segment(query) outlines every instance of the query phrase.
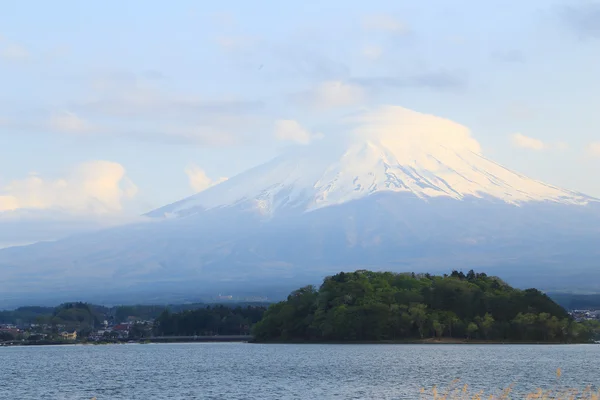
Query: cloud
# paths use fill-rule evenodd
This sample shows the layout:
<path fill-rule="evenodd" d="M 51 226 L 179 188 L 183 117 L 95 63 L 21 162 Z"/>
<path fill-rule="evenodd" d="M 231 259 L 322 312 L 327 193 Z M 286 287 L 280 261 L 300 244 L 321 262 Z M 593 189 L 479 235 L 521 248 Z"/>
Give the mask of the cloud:
<path fill-rule="evenodd" d="M 257 43 L 257 39 L 255 38 L 243 36 L 221 36 L 216 39 L 217 44 L 222 48 L 228 51 L 234 51 L 238 50 L 247 49 L 253 46 Z"/>
<path fill-rule="evenodd" d="M 438 71 L 424 72 L 408 76 L 388 77 L 374 77 L 352 78 L 351 82 L 369 89 L 380 90 L 388 88 L 424 88 L 441 91 L 452 90 L 460 90 L 466 88 L 468 84 L 465 74 L 460 72 Z"/>
<path fill-rule="evenodd" d="M 48 180 L 36 174 L 32 174 L 24 179 L 12 181 L 0 189 L 0 212 L 13 211 L 22 209 L 35 210 L 49 210 L 53 209 L 82 214 L 104 214 L 121 212 L 123 208 L 123 201 L 134 197 L 137 193 L 137 187 L 126 176 L 125 169 L 118 163 L 106 161 L 92 161 L 77 166 L 68 177 Z"/>
<path fill-rule="evenodd" d="M 259 114 L 264 108 L 264 102 L 256 100 L 247 100 L 228 97 L 216 98 L 205 98 L 200 96 L 171 89 L 161 73 L 156 70 L 140 75 L 118 72 L 105 75 L 92 82 L 91 91 L 86 100 L 70 103 L 70 111 L 52 116 L 50 128 L 57 132 L 70 133 L 88 133 L 128 137 L 137 140 L 145 140 L 180 143 L 190 143 L 203 146 L 231 146 L 266 137 L 268 125 Z M 88 123 L 89 119 L 102 122 L 101 127 Z"/>
<path fill-rule="evenodd" d="M 63 112 L 52 116 L 49 121 L 49 127 L 54 130 L 59 132 L 72 133 L 84 133 L 92 131 L 92 127 L 88 122 L 71 112 Z"/>
<path fill-rule="evenodd" d="M 205 190 L 212 186 L 216 185 L 223 182 L 229 178 L 224 177 L 218 178 L 216 181 L 207 176 L 206 172 L 202 169 L 196 165 L 192 164 L 186 168 L 185 172 L 188 177 L 190 187 L 197 193 Z"/>
<path fill-rule="evenodd" d="M 511 141 L 514 147 L 533 150 L 535 151 L 550 150 L 554 150 L 563 151 L 568 149 L 569 147 L 568 143 L 561 141 L 551 143 L 547 142 L 534 138 L 526 136 L 520 133 L 516 133 L 511 136 Z"/>
<path fill-rule="evenodd" d="M 160 73 L 155 70 L 150 79 L 146 76 L 142 77 L 133 74 L 121 73 L 115 73 L 94 81 L 91 99 L 83 102 L 75 103 L 76 107 L 87 112 L 109 117 L 155 117 L 159 114 L 161 118 L 191 118 L 199 115 L 216 114 L 236 114 L 254 112 L 262 109 L 264 105 L 261 101 L 234 99 L 236 98 L 209 99 L 193 94 L 189 94 L 170 91 L 157 84 L 155 77 Z"/>
<path fill-rule="evenodd" d="M 600 142 L 593 142 L 595 143 L 590 143 L 587 148 L 587 150 L 588 154 L 594 157 L 600 157 Z"/>
<path fill-rule="evenodd" d="M 275 127 L 274 134 L 277 139 L 283 141 L 288 141 L 295 142 L 301 144 L 308 144 L 314 139 L 321 137 L 321 135 L 317 134 L 313 135 L 312 133 L 302 127 L 297 121 L 293 120 L 279 120 L 275 122 Z"/>
<path fill-rule="evenodd" d="M 584 38 L 591 37 L 600 38 L 600 2 L 587 2 L 569 6 L 562 9 L 562 16 L 566 22 L 580 37 Z"/>
<path fill-rule="evenodd" d="M 266 58 L 274 60 L 267 65 L 269 69 L 278 79 L 285 79 L 296 80 L 300 78 L 307 78 L 313 81 L 319 81 L 338 80 L 347 76 L 350 72 L 350 67 L 338 58 L 334 58 L 315 49 L 314 47 L 307 44 L 316 41 L 320 40 L 320 37 L 309 37 L 300 42 L 293 43 L 287 42 L 273 45 L 267 49 Z M 261 58 L 258 66 L 265 60 Z M 261 57 L 266 57 L 261 54 Z"/>
<path fill-rule="evenodd" d="M 362 25 L 365 30 L 374 30 L 379 31 L 390 32 L 400 34 L 405 34 L 409 32 L 409 28 L 404 24 L 393 17 L 389 15 L 383 14 L 377 15 L 370 15 L 365 17 L 362 22 Z"/>
<path fill-rule="evenodd" d="M 519 133 L 516 133 L 511 136 L 511 141 L 514 146 L 520 148 L 529 149 L 538 151 L 546 149 L 547 145 L 542 141 L 538 139 L 532 138 Z"/>
<path fill-rule="evenodd" d="M 348 122 L 356 125 L 352 132 L 356 136 L 370 140 L 377 139 L 386 146 L 397 151 L 400 159 L 414 160 L 415 155 L 436 153 L 440 147 L 444 149 L 442 153 L 450 149 L 457 151 L 467 150 L 477 154 L 481 153 L 481 146 L 472 136 L 468 128 L 460 124 L 444 118 L 417 112 L 398 106 L 383 106 L 359 114 L 355 116 L 348 118 Z"/>
<path fill-rule="evenodd" d="M 20 45 L 12 43 L 5 44 L 4 46 L 0 42 L 0 59 L 4 59 L 4 60 L 17 62 L 20 61 L 25 61 L 29 59 L 30 55 L 26 48 Z"/>
<path fill-rule="evenodd" d="M 355 105 L 364 101 L 366 96 L 362 87 L 355 84 L 338 81 L 327 81 L 320 84 L 311 90 L 294 96 L 301 104 L 313 108 L 324 110 L 341 107 L 345 107 Z"/>
<path fill-rule="evenodd" d="M 362 55 L 366 58 L 371 60 L 375 60 L 380 59 L 383 53 L 383 49 L 380 46 L 374 45 L 367 45 L 363 47 L 362 51 Z"/>
<path fill-rule="evenodd" d="M 531 107 L 524 104 L 518 103 L 511 103 L 506 109 L 506 114 L 511 118 L 519 120 L 530 120 L 535 118 L 538 116 L 538 112 Z"/>
<path fill-rule="evenodd" d="M 509 63 L 523 63 L 526 59 L 524 54 L 520 50 L 512 49 L 514 50 L 502 51 L 496 52 L 492 54 L 492 58 L 500 62 Z"/>

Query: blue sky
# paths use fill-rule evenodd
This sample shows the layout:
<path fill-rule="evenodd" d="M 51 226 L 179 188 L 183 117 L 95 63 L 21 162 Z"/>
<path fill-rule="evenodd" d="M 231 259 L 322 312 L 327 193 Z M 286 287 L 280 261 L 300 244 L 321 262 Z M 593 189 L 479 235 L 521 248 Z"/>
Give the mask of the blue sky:
<path fill-rule="evenodd" d="M 108 214 L 132 216 L 177 200 L 277 155 L 284 146 L 305 144 L 319 135 L 343 135 L 339 119 L 355 110 L 380 105 L 397 105 L 451 119 L 469 127 L 489 158 L 539 180 L 600 197 L 600 122 L 600 1 L 592 1 L 410 1 L 307 1 L 299 3 L 272 1 L 173 2 L 168 5 L 160 1 L 44 2 L 2 2 L 0 17 L 0 218 L 10 218 L 12 230 L 25 218 L 30 232 L 36 219 L 55 211 L 84 218 Z"/>

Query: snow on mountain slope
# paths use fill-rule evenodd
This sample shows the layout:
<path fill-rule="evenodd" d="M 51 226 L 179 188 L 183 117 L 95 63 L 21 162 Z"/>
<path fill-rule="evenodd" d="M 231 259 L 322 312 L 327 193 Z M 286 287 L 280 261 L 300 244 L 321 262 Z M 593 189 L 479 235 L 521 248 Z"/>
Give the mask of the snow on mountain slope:
<path fill-rule="evenodd" d="M 471 137 L 470 132 L 466 127 L 445 119 L 412 111 L 399 107 L 385 107 L 348 120 L 350 134 L 335 144 L 320 142 L 291 151 L 275 159 L 194 196 L 152 212 L 151 216 L 184 216 L 201 210 L 240 205 L 251 207 L 264 214 L 271 215 L 281 210 L 309 211 L 362 198 L 378 192 L 403 192 L 412 194 L 423 200 L 435 197 L 446 197 L 460 200 L 470 196 L 477 198 L 489 198 L 515 205 L 533 201 L 583 205 L 596 200 L 582 194 L 557 188 L 528 178 L 485 158 L 477 141 Z"/>

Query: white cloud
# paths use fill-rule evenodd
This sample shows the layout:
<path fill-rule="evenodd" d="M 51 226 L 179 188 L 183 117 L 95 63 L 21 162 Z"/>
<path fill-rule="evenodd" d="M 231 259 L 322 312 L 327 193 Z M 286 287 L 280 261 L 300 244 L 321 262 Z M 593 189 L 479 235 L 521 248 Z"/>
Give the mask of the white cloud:
<path fill-rule="evenodd" d="M 361 86 L 347 83 L 340 81 L 328 81 L 322 83 L 312 90 L 301 94 L 300 99 L 302 103 L 310 107 L 320 109 L 328 109 L 355 105 L 364 101 L 366 96 L 365 92 Z"/>
<path fill-rule="evenodd" d="M 590 143 L 587 148 L 589 154 L 594 157 L 600 157 L 600 142 L 593 142 L 595 143 Z"/>
<path fill-rule="evenodd" d="M 549 142 L 545 142 L 539 139 L 529 137 L 519 133 L 514 133 L 516 134 L 511 135 L 511 141 L 514 147 L 532 150 L 536 151 L 549 150 L 566 151 L 569 147 L 568 143 L 563 141 Z"/>
<path fill-rule="evenodd" d="M 532 138 L 519 133 L 516 133 L 511 136 L 511 142 L 515 147 L 529 149 L 538 151 L 546 149 L 547 145 L 542 141 L 538 139 Z"/>
<path fill-rule="evenodd" d="M 376 139 L 390 148 L 397 150 L 398 159 L 414 160 L 415 154 L 426 154 L 435 153 L 437 148 L 450 149 L 457 151 L 467 150 L 474 153 L 481 154 L 481 147 L 477 140 L 472 137 L 469 129 L 461 124 L 444 118 L 418 112 L 398 106 L 382 106 L 348 118 L 348 122 L 356 123 L 357 127 L 353 130 L 353 134 L 370 140 Z"/>
<path fill-rule="evenodd" d="M 28 51 L 23 47 L 19 45 L 13 43 L 9 43 L 3 46 L 0 43 L 0 58 L 10 61 L 24 61 L 29 59 L 30 55 Z"/>
<path fill-rule="evenodd" d="M 191 188 L 197 193 L 205 190 L 212 186 L 216 185 L 223 182 L 229 179 L 225 177 L 221 177 L 215 180 L 208 177 L 205 171 L 196 165 L 192 164 L 186 168 L 185 172 L 188 177 L 189 183 Z"/>
<path fill-rule="evenodd" d="M 362 51 L 362 55 L 366 58 L 371 60 L 375 60 L 379 59 L 382 55 L 383 54 L 383 50 L 380 46 L 374 45 L 367 45 L 363 47 Z"/>
<path fill-rule="evenodd" d="M 393 17 L 389 15 L 383 14 L 373 15 L 368 16 L 363 19 L 363 28 L 367 30 L 374 30 L 404 34 L 410 32 L 407 26 Z"/>
<path fill-rule="evenodd" d="M 61 132 L 70 133 L 85 133 L 91 131 L 92 129 L 91 125 L 86 121 L 73 113 L 69 112 L 65 112 L 53 115 L 49 121 L 49 125 L 51 129 Z"/>
<path fill-rule="evenodd" d="M 98 214 L 117 213 L 122 211 L 124 200 L 133 198 L 137 192 L 137 187 L 126 176 L 125 169 L 118 163 L 106 161 L 92 161 L 77 166 L 67 178 L 51 179 L 45 179 L 36 174 L 32 174 L 28 177 L 20 180 L 13 180 L 0 189 L 0 212 L 13 211 L 22 209 L 37 210 L 55 209 L 73 213 L 92 214 Z"/>
<path fill-rule="evenodd" d="M 320 137 L 320 135 L 314 135 L 309 131 L 303 128 L 297 121 L 293 120 L 276 120 L 275 123 L 275 127 L 274 134 L 277 139 L 283 141 L 290 141 L 295 142 L 301 144 L 308 144 L 314 139 Z"/>

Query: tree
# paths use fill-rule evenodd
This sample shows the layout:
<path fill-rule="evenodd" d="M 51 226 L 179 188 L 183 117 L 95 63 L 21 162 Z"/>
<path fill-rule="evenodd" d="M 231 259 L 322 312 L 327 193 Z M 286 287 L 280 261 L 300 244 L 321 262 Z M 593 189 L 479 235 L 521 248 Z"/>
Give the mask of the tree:
<path fill-rule="evenodd" d="M 490 333 L 495 321 L 491 314 L 487 313 L 486 313 L 482 319 L 480 319 L 479 329 L 480 327 L 480 329 L 483 333 L 485 339 L 487 339 L 490 337 Z"/>
<path fill-rule="evenodd" d="M 411 317 L 417 327 L 421 340 L 424 336 L 424 332 L 425 324 L 427 320 L 427 312 L 425 304 L 413 304 L 408 310 Z"/>
<path fill-rule="evenodd" d="M 451 337 L 453 337 L 453 328 L 461 322 L 460 320 L 454 312 L 450 311 L 449 311 L 444 314 L 443 319 L 444 322 L 448 328 L 450 338 Z"/>
<path fill-rule="evenodd" d="M 443 335 L 445 328 L 446 328 L 444 324 L 440 323 L 437 319 L 435 321 L 434 319 L 432 324 L 434 331 L 437 338 L 441 338 Z"/>
<path fill-rule="evenodd" d="M 478 327 L 475 323 L 472 322 L 467 325 L 467 331 L 468 339 L 472 339 L 474 334 L 478 331 L 479 328 Z"/>

